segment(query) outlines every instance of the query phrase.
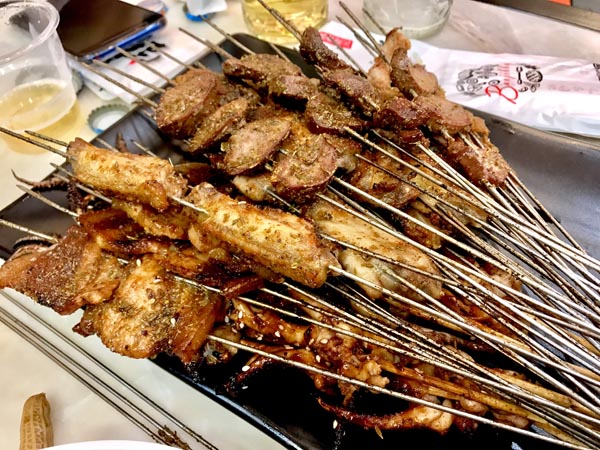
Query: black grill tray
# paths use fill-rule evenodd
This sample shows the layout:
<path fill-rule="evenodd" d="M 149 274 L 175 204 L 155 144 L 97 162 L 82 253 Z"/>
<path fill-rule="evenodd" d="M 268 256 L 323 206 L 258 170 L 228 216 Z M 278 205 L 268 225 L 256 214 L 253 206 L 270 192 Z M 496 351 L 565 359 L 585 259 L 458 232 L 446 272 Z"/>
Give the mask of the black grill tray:
<path fill-rule="evenodd" d="M 510 449 L 521 448 L 525 450 L 554 448 L 550 445 L 485 426 L 468 435 L 454 430 L 443 437 L 428 431 L 384 432 L 382 440 L 373 430 L 367 431 L 351 425 L 341 425 L 334 431 L 333 417 L 323 411 L 316 403 L 317 394 L 306 376 L 290 368 L 274 367 L 255 377 L 247 388 L 233 398 L 224 391 L 225 384 L 244 362 L 243 358 L 222 367 L 203 367 L 191 372 L 172 357 L 161 356 L 155 360 L 158 365 L 231 410 L 289 448 L 350 450 L 360 448 L 372 450 L 405 448 L 440 449 Z M 551 213 L 555 215 L 580 244 L 596 257 L 600 257 L 600 180 L 600 147 L 588 142 L 539 131 L 477 113 L 485 119 L 491 131 L 491 138 L 524 182 L 538 197 Z M 109 143 L 114 143 L 117 133 L 121 132 L 127 141 L 136 140 L 163 157 L 169 156 L 175 162 L 184 159 L 175 146 L 161 136 L 147 117 L 135 109 L 99 136 Z M 34 199 L 23 197 L 0 212 L 2 218 L 47 233 L 63 233 L 73 220 Z M 22 233 L 3 228 L 0 233 L 0 256 L 6 258 L 10 256 L 15 241 Z M 248 35 L 239 34 L 235 37 L 255 52 L 273 53 L 269 45 Z M 221 58 L 213 52 L 202 58 L 202 62 L 213 70 L 220 71 Z M 47 195 L 57 203 L 66 204 L 64 193 L 54 192 Z M 235 56 L 241 56 L 240 51 L 227 41 L 221 46 Z M 305 67 L 294 51 L 283 49 L 292 60 Z"/>

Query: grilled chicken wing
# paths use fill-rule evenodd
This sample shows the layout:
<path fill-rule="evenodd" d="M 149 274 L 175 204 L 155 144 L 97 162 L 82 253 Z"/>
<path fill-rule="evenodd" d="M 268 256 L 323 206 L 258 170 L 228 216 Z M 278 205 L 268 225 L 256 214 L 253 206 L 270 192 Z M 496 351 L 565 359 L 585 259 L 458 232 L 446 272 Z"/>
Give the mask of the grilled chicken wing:
<path fill-rule="evenodd" d="M 208 212 L 208 217 L 199 219 L 198 225 L 208 233 L 238 249 L 241 253 L 276 272 L 310 287 L 320 287 L 327 279 L 329 266 L 338 266 L 337 260 L 319 240 L 314 229 L 310 223 L 303 219 L 283 211 L 270 208 L 262 208 L 243 202 L 239 202 L 219 192 L 207 182 L 195 187 L 187 199 Z"/>
<path fill-rule="evenodd" d="M 136 201 L 148 204 L 159 211 L 163 211 L 169 207 L 169 196 L 181 197 L 187 188 L 187 183 L 176 171 L 169 161 L 160 159 L 152 156 L 120 153 L 96 147 L 81 139 L 77 138 L 69 144 L 67 151 L 68 156 L 71 161 L 76 178 L 81 182 L 89 185 L 102 192 L 127 200 Z"/>

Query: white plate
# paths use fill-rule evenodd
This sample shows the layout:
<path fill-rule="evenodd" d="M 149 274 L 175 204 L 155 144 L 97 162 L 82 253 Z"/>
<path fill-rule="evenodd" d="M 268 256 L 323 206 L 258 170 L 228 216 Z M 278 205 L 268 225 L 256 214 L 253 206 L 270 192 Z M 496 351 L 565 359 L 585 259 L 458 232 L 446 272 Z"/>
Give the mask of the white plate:
<path fill-rule="evenodd" d="M 175 447 L 171 447 L 159 444 L 135 441 L 111 440 L 105 440 L 103 441 L 93 441 L 61 445 L 48 448 L 47 450 L 165 450 L 172 449 L 179 450 Z"/>

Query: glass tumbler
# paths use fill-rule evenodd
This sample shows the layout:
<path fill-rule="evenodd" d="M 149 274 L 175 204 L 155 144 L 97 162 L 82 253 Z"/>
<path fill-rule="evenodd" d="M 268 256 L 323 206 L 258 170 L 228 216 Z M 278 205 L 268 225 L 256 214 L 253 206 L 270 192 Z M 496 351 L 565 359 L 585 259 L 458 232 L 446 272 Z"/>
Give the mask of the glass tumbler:
<path fill-rule="evenodd" d="M 428 37 L 441 30 L 448 19 L 453 0 L 364 0 L 364 9 L 372 16 L 379 26 L 387 32 L 396 27 L 401 27 L 403 32 L 407 37 L 419 39 Z M 379 28 L 375 25 L 366 17 L 365 22 L 372 31 L 380 32 Z"/>
<path fill-rule="evenodd" d="M 264 2 L 274 9 L 278 11 L 283 17 L 289 21 L 301 32 L 306 28 L 310 26 L 317 28 L 321 27 L 325 23 L 328 13 L 328 0 L 264 0 Z M 250 32 L 256 36 L 266 41 L 278 44 L 289 44 L 295 42 L 295 38 L 256 0 L 242 0 L 242 11 L 245 22 Z"/>
<path fill-rule="evenodd" d="M 40 130 L 58 121 L 72 108 L 76 98 L 71 71 L 67 63 L 65 53 L 56 31 L 59 20 L 59 13 L 50 3 L 43 1 L 0 1 L 0 125 L 14 131 L 33 130 Z"/>

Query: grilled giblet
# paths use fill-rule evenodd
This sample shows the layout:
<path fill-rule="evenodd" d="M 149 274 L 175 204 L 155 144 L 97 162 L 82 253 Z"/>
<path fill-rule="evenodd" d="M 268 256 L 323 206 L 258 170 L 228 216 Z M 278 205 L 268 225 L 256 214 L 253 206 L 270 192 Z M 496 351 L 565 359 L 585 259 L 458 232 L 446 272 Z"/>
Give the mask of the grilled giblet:
<path fill-rule="evenodd" d="M 441 150 L 448 161 L 471 181 L 478 185 L 484 185 L 488 182 L 494 185 L 502 185 L 510 173 L 510 168 L 508 164 L 501 155 L 497 147 L 490 143 L 484 146 L 483 148 L 475 145 L 469 145 L 462 140 L 454 139 L 445 140 L 446 145 L 442 146 Z"/>
<path fill-rule="evenodd" d="M 337 134 L 344 135 L 346 127 L 356 131 L 362 131 L 367 125 L 368 122 L 358 117 L 340 101 L 322 92 L 320 92 L 308 100 L 304 114 L 307 122 L 312 132 L 319 133 Z"/>
<path fill-rule="evenodd" d="M 353 71 L 352 67 L 340 59 L 338 55 L 327 47 L 323 42 L 318 30 L 312 27 L 307 27 L 302 34 L 300 42 L 300 52 L 302 56 L 308 63 L 316 66 L 323 70 L 349 70 Z"/>
<path fill-rule="evenodd" d="M 216 239 L 210 239 L 200 236 L 192 224 L 186 231 L 186 235 L 191 241 L 174 241 L 145 233 L 142 228 L 127 217 L 122 211 L 110 208 L 100 211 L 91 211 L 81 215 L 79 219 L 82 226 L 101 249 L 128 259 L 150 254 L 167 270 L 180 276 L 202 282 L 203 284 L 215 287 L 224 287 L 241 277 L 244 278 L 257 272 L 267 279 L 277 278 L 273 274 L 259 271 L 256 264 L 236 256 L 229 251 L 224 243 Z"/>
<path fill-rule="evenodd" d="M 84 335 L 97 334 L 108 349 L 122 355 L 134 358 L 150 358 L 164 352 L 177 356 L 184 364 L 196 361 L 201 357 L 200 350 L 217 319 L 221 316 L 223 307 L 221 298 L 176 279 L 170 274 L 151 256 L 145 256 L 128 265 L 125 275 L 110 301 L 87 307 L 77 330 Z"/>
<path fill-rule="evenodd" d="M 270 80 L 269 85 L 269 96 L 278 102 L 283 103 L 292 108 L 302 106 L 312 97 L 318 93 L 320 83 L 318 79 L 310 78 L 303 75 L 280 75 Z"/>
<path fill-rule="evenodd" d="M 312 225 L 307 221 L 291 214 L 271 208 L 261 208 L 245 202 L 239 202 L 219 192 L 206 182 L 193 188 L 187 200 L 209 212 L 207 216 L 198 220 L 198 225 L 207 233 L 233 246 L 249 258 L 276 272 L 310 287 L 319 287 L 327 280 L 329 266 L 338 266 L 337 260 L 320 242 Z"/>
<path fill-rule="evenodd" d="M 353 70 L 346 69 L 344 70 L 331 70 L 323 71 L 323 79 L 335 87 L 341 95 L 361 113 L 367 117 L 371 117 L 380 109 L 383 99 L 369 80 L 360 74 L 356 74 Z"/>
<path fill-rule="evenodd" d="M 426 70 L 424 65 L 419 64 L 415 64 L 410 61 L 404 49 L 399 49 L 394 52 L 391 61 L 391 78 L 393 85 L 399 89 L 403 94 L 412 97 L 415 93 L 419 96 L 444 96 L 444 92 L 439 85 L 437 78 L 434 74 Z"/>
<path fill-rule="evenodd" d="M 408 129 L 416 129 L 426 124 L 430 119 L 431 114 L 426 109 L 422 108 L 415 102 L 410 101 L 399 94 L 399 95 L 389 99 L 382 104 L 380 108 L 375 114 L 373 118 L 374 126 L 393 131 L 401 132 Z"/>
<path fill-rule="evenodd" d="M 248 100 L 244 98 L 239 98 L 221 106 L 205 118 L 197 129 L 192 138 L 187 141 L 184 150 L 189 153 L 196 154 L 206 150 L 222 141 L 226 138 L 240 126 L 242 125 L 252 106 Z"/>
<path fill-rule="evenodd" d="M 302 70 L 296 65 L 276 55 L 268 54 L 251 54 L 242 56 L 240 59 L 234 58 L 230 58 L 223 62 L 222 67 L 222 71 L 227 77 L 247 83 L 251 87 L 258 90 L 268 90 L 270 81 L 278 77 L 283 75 L 302 76 Z"/>
<path fill-rule="evenodd" d="M 121 153 L 95 147 L 81 139 L 77 138 L 68 145 L 67 153 L 76 177 L 79 181 L 92 187 L 106 194 L 120 198 L 124 200 L 135 201 L 147 204 L 160 211 L 166 210 L 170 205 L 169 196 L 181 197 L 187 189 L 187 183 L 176 171 L 169 161 L 151 156 Z"/>
<path fill-rule="evenodd" d="M 199 69 L 191 69 L 173 79 L 175 86 L 170 88 L 163 94 L 155 111 L 155 117 L 157 125 L 168 136 L 179 139 L 191 136 L 195 131 L 199 123 L 209 114 L 216 109 L 220 92 L 219 85 L 223 85 L 224 81 L 222 76 L 211 71 Z"/>
<path fill-rule="evenodd" d="M 286 199 L 299 202 L 303 202 L 311 198 L 317 193 L 323 190 L 331 180 L 337 168 L 338 159 L 336 149 L 325 139 L 324 135 L 313 134 L 302 121 L 295 121 L 292 126 L 292 130 L 289 137 L 281 144 L 282 154 L 275 162 L 272 174 L 271 181 L 277 193 Z"/>
<path fill-rule="evenodd" d="M 238 175 L 252 170 L 264 164 L 277 150 L 283 140 L 287 138 L 291 128 L 291 120 L 285 117 L 272 117 L 258 120 L 248 123 L 235 132 L 222 147 L 225 152 L 225 156 L 222 163 L 222 167 L 227 174 L 231 175 Z"/>
<path fill-rule="evenodd" d="M 71 314 L 83 305 L 100 303 L 109 299 L 120 282 L 121 270 L 116 257 L 103 252 L 84 229 L 78 226 L 72 226 L 67 232 L 65 237 L 51 247 L 42 247 L 16 252 L 0 269 L 0 288 L 11 288 L 29 296 L 39 303 L 49 307 L 60 314 Z"/>

